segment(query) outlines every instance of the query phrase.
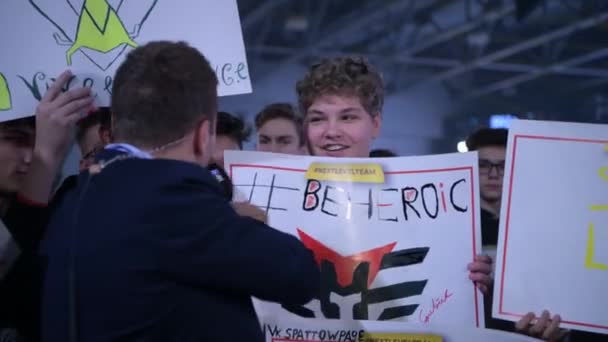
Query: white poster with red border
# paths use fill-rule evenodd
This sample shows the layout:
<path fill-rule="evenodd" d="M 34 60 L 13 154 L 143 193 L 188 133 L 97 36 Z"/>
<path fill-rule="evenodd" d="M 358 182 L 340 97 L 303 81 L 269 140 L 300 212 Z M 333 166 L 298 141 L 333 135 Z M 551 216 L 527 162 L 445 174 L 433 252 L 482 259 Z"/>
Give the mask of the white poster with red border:
<path fill-rule="evenodd" d="M 228 150 L 225 154 L 225 166 L 237 190 L 248 201 L 267 212 L 270 226 L 296 236 L 314 253 L 321 270 L 322 292 L 309 303 L 299 307 L 283 307 L 278 304 L 254 300 L 260 317 L 272 316 L 366 321 L 378 327 L 387 322 L 407 322 L 419 324 L 458 324 L 464 327 L 484 327 L 483 296 L 470 279 L 467 266 L 481 250 L 479 219 L 477 153 L 471 153 L 416 157 L 365 159 L 326 158 Z"/>
<path fill-rule="evenodd" d="M 608 149 L 608 125 L 537 121 L 515 120 L 509 131 L 497 254 L 493 309 L 493 317 L 516 321 L 529 312 L 540 314 L 544 309 L 561 316 L 563 328 L 608 333 L 608 301 L 605 294 L 608 287 Z"/>

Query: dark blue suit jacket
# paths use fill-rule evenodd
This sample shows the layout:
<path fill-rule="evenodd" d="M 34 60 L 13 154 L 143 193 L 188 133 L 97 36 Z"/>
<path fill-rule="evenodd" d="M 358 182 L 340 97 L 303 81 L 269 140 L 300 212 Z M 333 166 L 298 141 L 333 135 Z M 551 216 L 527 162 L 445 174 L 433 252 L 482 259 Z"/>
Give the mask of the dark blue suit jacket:
<path fill-rule="evenodd" d="M 190 163 L 169 160 L 127 159 L 110 164 L 96 175 L 81 174 L 75 186 L 62 194 L 52 215 L 40 250 L 46 261 L 42 311 L 42 341 L 68 341 L 70 313 L 76 312 L 78 341 L 262 341 L 263 337 L 250 297 L 290 304 L 304 304 L 319 292 L 319 272 L 311 252 L 296 238 L 273 229 L 258 221 L 237 215 L 223 196 L 221 187 L 206 169 Z M 75 290 L 70 292 L 68 276 L 70 253 L 73 253 Z M 119 152 L 105 150 L 99 158 L 107 160 Z M 70 293 L 74 293 L 76 311 L 70 311 Z"/>

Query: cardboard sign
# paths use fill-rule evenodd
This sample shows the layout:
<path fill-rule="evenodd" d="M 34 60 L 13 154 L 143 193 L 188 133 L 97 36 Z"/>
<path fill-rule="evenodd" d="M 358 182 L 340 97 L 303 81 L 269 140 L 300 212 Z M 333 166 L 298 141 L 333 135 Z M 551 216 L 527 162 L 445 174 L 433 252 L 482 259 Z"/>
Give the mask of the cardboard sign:
<path fill-rule="evenodd" d="M 54 78 L 68 68 L 77 76 L 70 82 L 69 87 L 90 86 L 96 95 L 96 105 L 101 106 L 109 105 L 114 74 L 116 69 L 131 50 L 148 42 L 159 40 L 183 41 L 200 50 L 211 63 L 219 79 L 219 96 L 252 92 L 236 0 L 175 0 L 171 1 L 151 0 L 126 1 L 120 0 L 3 0 L 0 15 L 0 39 L 2 46 L 0 57 L 0 122 L 32 115 L 37 104 Z"/>
<path fill-rule="evenodd" d="M 539 314 L 545 309 L 562 317 L 562 326 L 572 329 L 608 333 L 608 300 L 604 294 L 608 284 L 608 152 L 604 149 L 608 141 L 608 125 L 581 124 L 516 120 L 510 128 L 503 191 L 493 308 L 493 315 L 498 318 L 516 321 L 530 311 Z"/>
<path fill-rule="evenodd" d="M 483 326 L 482 295 L 468 278 L 467 264 L 480 252 L 480 242 L 477 159 L 476 153 L 401 158 L 369 159 L 322 158 L 254 152 L 228 151 L 225 155 L 225 165 L 237 189 L 252 203 L 266 211 L 271 227 L 297 236 L 314 254 L 322 272 L 323 290 L 315 299 L 303 307 L 282 307 L 278 304 L 256 301 L 257 313 L 330 319 L 350 319 L 383 322 L 389 321 L 416 322 L 423 324 L 457 323 L 465 327 Z"/>

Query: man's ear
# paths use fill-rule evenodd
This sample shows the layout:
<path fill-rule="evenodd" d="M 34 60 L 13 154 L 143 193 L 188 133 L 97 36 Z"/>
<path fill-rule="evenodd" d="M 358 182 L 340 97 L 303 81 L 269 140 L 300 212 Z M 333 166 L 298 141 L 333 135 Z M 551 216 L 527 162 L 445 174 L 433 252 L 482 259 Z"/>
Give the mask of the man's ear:
<path fill-rule="evenodd" d="M 199 155 L 210 154 L 214 143 L 214 136 L 210 129 L 210 124 L 211 124 L 209 120 L 204 120 L 195 128 L 194 137 L 194 149 L 196 154 Z"/>
<path fill-rule="evenodd" d="M 382 117 L 381 113 L 377 113 L 372 119 L 373 123 L 373 133 L 372 135 L 375 140 L 379 135 L 381 130 L 382 124 Z"/>

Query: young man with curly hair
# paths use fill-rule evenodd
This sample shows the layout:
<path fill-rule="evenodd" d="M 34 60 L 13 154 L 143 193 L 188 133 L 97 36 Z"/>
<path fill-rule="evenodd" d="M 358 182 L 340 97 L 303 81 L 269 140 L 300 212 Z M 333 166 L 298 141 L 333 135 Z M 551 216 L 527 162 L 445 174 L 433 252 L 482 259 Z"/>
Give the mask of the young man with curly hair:
<path fill-rule="evenodd" d="M 313 65 L 302 79 L 297 82 L 296 87 L 300 109 L 304 116 L 305 135 L 312 155 L 334 157 L 369 158 L 372 142 L 379 136 L 382 123 L 382 112 L 384 101 L 384 84 L 380 73 L 365 59 L 358 57 L 340 57 L 331 59 L 325 59 L 318 64 Z M 490 293 L 493 281 L 492 275 L 491 258 L 485 255 L 479 255 L 468 265 L 469 277 L 486 296 Z"/>

